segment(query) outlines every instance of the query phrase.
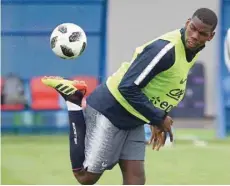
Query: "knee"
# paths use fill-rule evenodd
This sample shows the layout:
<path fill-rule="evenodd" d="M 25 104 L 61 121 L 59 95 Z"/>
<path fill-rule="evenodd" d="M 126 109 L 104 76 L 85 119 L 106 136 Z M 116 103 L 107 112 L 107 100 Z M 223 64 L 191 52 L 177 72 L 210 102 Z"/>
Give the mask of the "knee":
<path fill-rule="evenodd" d="M 78 182 L 83 185 L 91 185 L 96 184 L 96 183 L 99 179 L 101 175 L 99 174 L 94 174 L 86 172 L 82 173 L 84 174 L 78 173 L 74 173 L 74 175 Z"/>
<path fill-rule="evenodd" d="M 81 179 L 77 178 L 76 178 L 81 185 L 92 185 L 96 184 L 97 180 L 96 179 L 88 178 L 79 178 Z"/>
<path fill-rule="evenodd" d="M 145 177 L 146 176 L 138 176 L 138 177 L 133 175 L 128 178 L 124 178 L 123 183 L 125 185 L 144 185 L 146 180 Z"/>
<path fill-rule="evenodd" d="M 142 175 L 137 179 L 138 185 L 145 185 L 146 179 L 144 174 Z"/>
<path fill-rule="evenodd" d="M 124 174 L 123 179 L 123 184 L 126 185 L 144 185 L 146 181 L 144 170 L 143 172 L 141 171 L 132 171 L 132 172 Z"/>

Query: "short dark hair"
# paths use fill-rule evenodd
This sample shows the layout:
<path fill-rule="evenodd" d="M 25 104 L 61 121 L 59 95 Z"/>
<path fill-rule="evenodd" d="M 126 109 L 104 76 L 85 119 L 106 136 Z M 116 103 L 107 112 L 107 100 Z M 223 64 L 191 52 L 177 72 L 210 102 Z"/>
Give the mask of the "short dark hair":
<path fill-rule="evenodd" d="M 198 17 L 203 23 L 213 26 L 213 29 L 214 31 L 217 25 L 218 19 L 216 13 L 210 9 L 206 8 L 199 8 L 201 9 L 197 9 L 193 15 L 192 18 L 194 17 Z"/>

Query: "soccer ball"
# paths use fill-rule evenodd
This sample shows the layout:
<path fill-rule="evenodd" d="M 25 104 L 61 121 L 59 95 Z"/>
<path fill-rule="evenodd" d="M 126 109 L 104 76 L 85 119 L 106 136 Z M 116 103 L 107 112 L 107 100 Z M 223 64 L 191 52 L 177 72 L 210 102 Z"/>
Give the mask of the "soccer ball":
<path fill-rule="evenodd" d="M 50 37 L 50 45 L 54 53 L 61 58 L 66 59 L 73 59 L 78 57 L 82 54 L 86 47 L 87 43 L 87 38 L 85 33 L 83 29 L 77 25 L 72 23 L 65 23 L 58 25 L 53 31 Z"/>

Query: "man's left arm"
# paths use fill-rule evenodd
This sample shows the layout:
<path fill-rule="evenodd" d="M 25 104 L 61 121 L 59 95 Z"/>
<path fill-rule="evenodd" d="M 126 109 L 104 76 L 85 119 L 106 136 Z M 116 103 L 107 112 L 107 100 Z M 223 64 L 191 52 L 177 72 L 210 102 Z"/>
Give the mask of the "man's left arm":
<path fill-rule="evenodd" d="M 150 124 L 155 125 L 161 125 L 165 119 L 166 113 L 162 110 L 154 106 L 147 96 L 143 93 L 141 89 L 145 87 L 156 75 L 170 68 L 174 64 L 175 60 L 175 49 L 173 45 L 169 41 L 161 40 L 157 40 L 145 48 L 137 57 L 133 62 L 119 84 L 118 89 L 124 98 L 128 101 L 130 105 L 150 121 Z"/>

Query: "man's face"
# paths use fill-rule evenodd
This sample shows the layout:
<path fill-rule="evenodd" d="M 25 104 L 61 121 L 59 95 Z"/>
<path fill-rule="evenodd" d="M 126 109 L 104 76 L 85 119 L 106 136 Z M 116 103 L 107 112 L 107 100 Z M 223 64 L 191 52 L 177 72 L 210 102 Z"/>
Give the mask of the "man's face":
<path fill-rule="evenodd" d="M 185 40 L 186 48 L 190 49 L 191 50 L 195 50 L 200 47 L 203 46 L 207 41 L 211 41 L 215 34 L 212 29 L 213 29 L 213 27 L 202 22 L 198 17 L 194 17 L 194 18 L 187 20 L 185 28 L 186 28 L 185 35 Z"/>

